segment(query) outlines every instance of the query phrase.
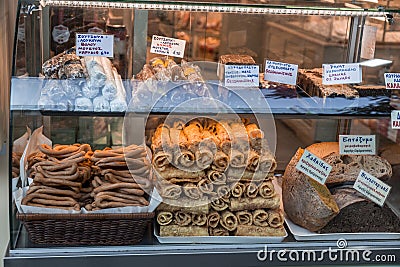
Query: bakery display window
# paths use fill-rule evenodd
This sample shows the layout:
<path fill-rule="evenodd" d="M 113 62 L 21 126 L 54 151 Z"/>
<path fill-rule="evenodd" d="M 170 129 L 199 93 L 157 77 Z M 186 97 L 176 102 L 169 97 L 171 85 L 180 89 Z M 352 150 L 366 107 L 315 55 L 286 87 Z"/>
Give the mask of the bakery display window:
<path fill-rule="evenodd" d="M 400 9 L 394 1 L 361 2 L 329 1 L 134 1 L 19 0 L 18 7 L 10 103 L 10 241 L 4 266 L 56 264 L 67 265 L 109 265 L 116 260 L 123 264 L 138 262 L 154 265 L 168 259 L 180 266 L 187 266 L 182 256 L 199 266 L 225 260 L 228 266 L 260 266 L 266 263 L 281 264 L 282 259 L 270 252 L 288 253 L 291 264 L 366 264 L 383 255 L 393 265 L 400 259 L 400 206 L 398 181 L 400 177 L 400 113 L 399 103 L 400 75 L 398 25 Z M 342 258 L 324 257 L 329 249 L 341 254 Z M 347 250 L 362 258 L 345 258 Z M 311 253 L 307 259 L 301 258 L 300 250 Z"/>

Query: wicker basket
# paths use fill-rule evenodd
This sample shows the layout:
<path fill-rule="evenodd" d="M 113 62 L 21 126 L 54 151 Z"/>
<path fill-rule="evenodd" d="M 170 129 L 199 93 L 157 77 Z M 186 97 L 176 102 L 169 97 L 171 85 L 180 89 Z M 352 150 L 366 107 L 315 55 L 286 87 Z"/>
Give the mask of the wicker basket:
<path fill-rule="evenodd" d="M 71 246 L 74 245 L 126 245 L 139 243 L 143 238 L 146 228 L 153 217 L 155 213 L 127 214 L 24 214 L 18 213 L 17 217 L 24 225 L 28 232 L 30 240 L 34 243 L 39 244 Z"/>

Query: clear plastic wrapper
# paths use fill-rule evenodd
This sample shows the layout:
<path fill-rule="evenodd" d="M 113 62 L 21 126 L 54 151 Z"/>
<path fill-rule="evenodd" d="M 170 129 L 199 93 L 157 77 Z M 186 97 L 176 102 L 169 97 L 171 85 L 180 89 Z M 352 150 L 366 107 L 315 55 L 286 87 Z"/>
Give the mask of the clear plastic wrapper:
<path fill-rule="evenodd" d="M 93 105 L 92 101 L 88 98 L 84 97 L 80 97 L 75 100 L 75 111 L 93 111 Z"/>
<path fill-rule="evenodd" d="M 109 101 L 111 101 L 115 99 L 117 94 L 117 89 L 115 84 L 114 81 L 108 80 L 107 80 L 104 87 L 102 89 L 102 94 L 105 99 Z"/>
<path fill-rule="evenodd" d="M 93 104 L 93 110 L 96 112 L 109 112 L 110 110 L 110 105 L 109 101 L 107 101 L 103 96 L 99 96 L 95 98 L 94 97 Z"/>
<path fill-rule="evenodd" d="M 111 62 L 108 58 L 102 56 L 99 60 L 104 69 L 106 76 L 107 81 L 106 79 L 105 85 L 102 90 L 102 95 L 107 99 L 105 100 L 111 101 L 115 99 L 117 94 L 117 79 L 114 74 L 115 67 L 114 69 Z"/>
<path fill-rule="evenodd" d="M 82 95 L 87 98 L 92 99 L 98 96 L 100 92 L 100 88 L 98 87 L 92 86 L 92 85 L 90 81 L 91 80 L 87 80 L 86 84 L 85 82 L 82 88 Z"/>
<path fill-rule="evenodd" d="M 53 100 L 47 95 L 41 95 L 38 102 L 38 106 L 40 110 L 51 110 L 55 108 L 55 104 Z"/>
<path fill-rule="evenodd" d="M 71 99 L 75 99 L 78 97 L 82 96 L 81 81 L 82 80 L 67 79 L 65 80 L 61 80 L 61 83 L 66 96 Z"/>
<path fill-rule="evenodd" d="M 117 91 L 115 95 L 115 99 L 110 102 L 110 108 L 112 112 L 121 112 L 126 111 L 127 107 L 126 98 L 126 92 L 122 82 L 122 80 L 116 69 L 113 70 L 114 80 L 116 85 Z"/>
<path fill-rule="evenodd" d="M 89 77 L 90 84 L 91 86 L 100 88 L 104 86 L 107 79 L 106 73 L 105 73 L 104 69 L 99 61 L 96 57 L 83 57 L 83 61 L 85 64 L 86 69 L 88 73 Z"/>

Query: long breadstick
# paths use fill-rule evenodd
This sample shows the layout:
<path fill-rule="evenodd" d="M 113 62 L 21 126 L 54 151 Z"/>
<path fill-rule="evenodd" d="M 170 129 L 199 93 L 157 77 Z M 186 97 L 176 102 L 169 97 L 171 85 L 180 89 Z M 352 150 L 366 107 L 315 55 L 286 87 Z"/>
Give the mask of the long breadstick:
<path fill-rule="evenodd" d="M 94 193 L 98 193 L 104 191 L 108 191 L 116 189 L 123 188 L 135 189 L 135 191 L 134 191 L 136 195 L 140 196 L 144 195 L 144 191 L 139 189 L 136 189 L 134 184 L 128 183 L 120 183 L 116 184 L 102 185 L 101 186 L 94 189 L 93 191 Z"/>

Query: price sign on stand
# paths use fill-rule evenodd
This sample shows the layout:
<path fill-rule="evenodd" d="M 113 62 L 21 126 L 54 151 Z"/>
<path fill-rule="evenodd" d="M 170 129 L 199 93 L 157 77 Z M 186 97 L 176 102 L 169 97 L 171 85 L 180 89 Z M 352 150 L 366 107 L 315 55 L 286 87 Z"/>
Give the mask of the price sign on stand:
<path fill-rule="evenodd" d="M 392 129 L 400 129 L 400 110 L 395 110 L 391 112 L 391 125 Z"/>
<path fill-rule="evenodd" d="M 345 84 L 358 83 L 362 82 L 362 72 L 359 63 L 345 63 L 341 64 L 323 64 L 323 84 L 328 85 L 341 84 Z"/>
<path fill-rule="evenodd" d="M 76 54 L 79 56 L 94 56 L 113 57 L 114 45 L 114 35 L 103 34 L 81 33 L 76 33 Z"/>
<path fill-rule="evenodd" d="M 326 180 L 328 177 L 333 167 L 307 150 L 304 150 L 304 152 L 302 156 L 296 166 L 296 169 L 305 174 L 316 181 L 322 184 L 325 184 Z"/>
<path fill-rule="evenodd" d="M 375 135 L 339 135 L 339 149 L 340 155 L 375 155 L 376 153 L 376 140 Z"/>
<path fill-rule="evenodd" d="M 264 78 L 264 80 L 274 82 L 292 85 L 296 85 L 297 79 L 298 65 L 291 64 L 266 60 Z"/>
<path fill-rule="evenodd" d="M 362 194 L 372 201 L 381 206 L 383 206 L 386 199 L 389 194 L 391 187 L 377 178 L 368 173 L 363 170 L 361 170 L 353 187 L 355 189 Z"/>
<path fill-rule="evenodd" d="M 150 51 L 152 53 L 169 56 L 183 58 L 185 49 L 186 42 L 187 41 L 178 39 L 165 37 L 161 36 L 153 35 L 152 38 L 151 46 Z"/>
<path fill-rule="evenodd" d="M 385 81 L 386 89 L 400 89 L 400 73 L 385 73 Z"/>
<path fill-rule="evenodd" d="M 259 87 L 259 65 L 225 65 L 224 72 L 225 87 Z"/>

